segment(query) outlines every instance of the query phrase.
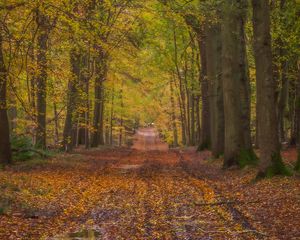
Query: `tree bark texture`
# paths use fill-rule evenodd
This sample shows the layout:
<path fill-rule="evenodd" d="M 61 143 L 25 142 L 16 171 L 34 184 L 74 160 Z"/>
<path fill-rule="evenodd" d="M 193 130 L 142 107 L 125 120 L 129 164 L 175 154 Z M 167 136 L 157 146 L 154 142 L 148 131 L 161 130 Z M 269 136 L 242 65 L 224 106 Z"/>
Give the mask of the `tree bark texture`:
<path fill-rule="evenodd" d="M 254 156 L 251 144 L 250 121 L 250 83 L 248 73 L 248 68 L 246 52 L 245 34 L 244 30 L 247 11 L 247 1 L 229 0 L 223 3 L 222 39 L 222 73 L 224 97 L 225 132 L 225 142 L 224 167 L 229 167 L 233 165 L 246 165 L 252 162 Z"/>
<path fill-rule="evenodd" d="M 207 40 L 206 43 L 206 50 L 207 72 L 208 79 L 209 85 L 209 100 L 210 122 L 211 145 L 211 149 L 214 157 L 219 157 L 224 151 L 224 115 L 223 92 L 223 87 L 221 73 L 222 73 L 221 64 L 222 45 L 221 40 L 221 27 L 219 23 L 218 23 L 207 26 L 206 31 Z"/>
<path fill-rule="evenodd" d="M 12 159 L 11 147 L 10 138 L 9 124 L 7 112 L 7 100 L 6 96 L 7 92 L 7 71 L 4 60 L 3 45 L 2 29 L 0 27 L 0 164 L 7 164 L 11 163 Z"/>
<path fill-rule="evenodd" d="M 280 148 L 278 137 L 278 121 L 276 112 L 275 87 L 275 83 L 272 74 L 272 55 L 271 46 L 270 23 L 270 17 L 269 0 L 252 0 L 253 12 L 254 42 L 254 51 L 256 70 L 257 105 L 258 114 L 257 118 L 258 118 L 260 157 L 260 172 L 257 177 L 261 177 L 284 173 L 285 169 L 281 159 Z"/>

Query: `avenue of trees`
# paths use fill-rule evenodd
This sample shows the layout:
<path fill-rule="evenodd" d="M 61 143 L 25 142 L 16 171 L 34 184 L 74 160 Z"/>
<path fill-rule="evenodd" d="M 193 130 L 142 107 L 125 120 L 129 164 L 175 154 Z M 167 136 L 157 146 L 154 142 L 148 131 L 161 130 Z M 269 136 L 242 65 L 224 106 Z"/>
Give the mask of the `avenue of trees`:
<path fill-rule="evenodd" d="M 295 169 L 300 170 L 300 5 L 298 0 L 150 0 L 93 0 L 73 1 L 39 0 L 35 1 L 13 0 L 0 0 L 0 164 L 11 164 L 15 152 L 21 151 L 13 145 L 15 139 L 27 137 L 36 149 L 58 148 L 65 151 L 71 151 L 80 144 L 88 148 L 104 145 L 122 145 L 127 142 L 128 132 L 140 126 L 154 122 L 170 146 L 197 146 L 199 151 L 209 149 L 215 158 L 224 156 L 224 168 L 259 164 L 259 177 L 289 173 L 281 157 L 281 146 L 298 146 L 298 159 Z"/>

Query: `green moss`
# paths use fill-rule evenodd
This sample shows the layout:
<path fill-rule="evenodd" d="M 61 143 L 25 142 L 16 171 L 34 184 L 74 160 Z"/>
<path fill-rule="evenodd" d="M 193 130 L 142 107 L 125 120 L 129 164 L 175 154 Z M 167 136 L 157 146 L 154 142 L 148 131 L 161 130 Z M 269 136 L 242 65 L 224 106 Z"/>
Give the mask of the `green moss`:
<path fill-rule="evenodd" d="M 220 153 L 213 153 L 212 159 L 218 159 L 224 157 L 224 153 L 222 152 Z"/>
<path fill-rule="evenodd" d="M 242 149 L 239 154 L 237 161 L 238 165 L 242 168 L 243 168 L 249 165 L 252 166 L 250 165 L 254 166 L 258 164 L 258 159 L 253 149 Z"/>
<path fill-rule="evenodd" d="M 0 215 L 6 215 L 10 213 L 11 211 L 12 200 L 9 198 L 1 196 L 0 201 Z"/>
<path fill-rule="evenodd" d="M 295 167 L 295 171 L 300 172 L 300 149 L 298 152 L 298 157 Z"/>
<path fill-rule="evenodd" d="M 204 142 L 198 146 L 197 151 L 201 151 L 210 149 L 210 142 L 208 141 L 206 141 Z"/>
<path fill-rule="evenodd" d="M 292 175 L 292 171 L 284 165 L 280 152 L 276 153 L 275 152 L 272 156 L 272 163 L 263 173 L 262 171 L 257 174 L 256 180 L 259 180 L 263 178 L 271 178 L 277 175 L 287 176 L 291 176 Z"/>
<path fill-rule="evenodd" d="M 233 157 L 230 159 L 225 160 L 223 166 L 224 169 L 234 166 L 238 166 L 241 168 L 243 168 L 250 165 L 250 166 L 254 166 L 258 164 L 258 159 L 253 149 L 241 149 L 238 154 L 237 154 Z"/>

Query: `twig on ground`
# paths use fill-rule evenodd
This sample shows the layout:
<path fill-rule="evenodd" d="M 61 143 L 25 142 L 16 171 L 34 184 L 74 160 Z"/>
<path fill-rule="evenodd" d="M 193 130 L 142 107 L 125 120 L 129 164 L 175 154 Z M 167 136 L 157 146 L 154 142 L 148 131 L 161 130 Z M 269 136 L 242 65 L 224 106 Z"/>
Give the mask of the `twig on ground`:
<path fill-rule="evenodd" d="M 197 206 L 216 206 L 220 205 L 235 204 L 249 204 L 258 203 L 261 201 L 252 201 L 248 202 L 236 201 L 220 201 L 220 202 L 204 203 L 199 203 L 195 202 L 194 204 Z"/>
<path fill-rule="evenodd" d="M 226 230 L 222 230 L 208 231 L 201 228 L 198 228 L 201 232 L 206 233 L 222 233 L 237 234 L 252 233 L 264 236 L 267 236 L 267 234 L 262 232 L 260 232 L 256 230 L 246 230 L 233 232 L 233 231 Z"/>

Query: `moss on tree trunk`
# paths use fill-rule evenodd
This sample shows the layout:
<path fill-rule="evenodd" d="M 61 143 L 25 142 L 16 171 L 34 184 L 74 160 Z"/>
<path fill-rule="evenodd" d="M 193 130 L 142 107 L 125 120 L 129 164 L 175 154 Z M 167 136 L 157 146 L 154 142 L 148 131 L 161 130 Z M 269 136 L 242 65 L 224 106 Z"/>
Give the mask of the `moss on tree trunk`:
<path fill-rule="evenodd" d="M 257 175 L 256 179 L 258 180 L 262 178 L 270 178 L 276 175 L 290 176 L 292 175 L 291 171 L 287 168 L 283 162 L 280 152 L 276 153 L 275 152 L 272 156 L 272 162 L 265 171 L 260 171 Z"/>

